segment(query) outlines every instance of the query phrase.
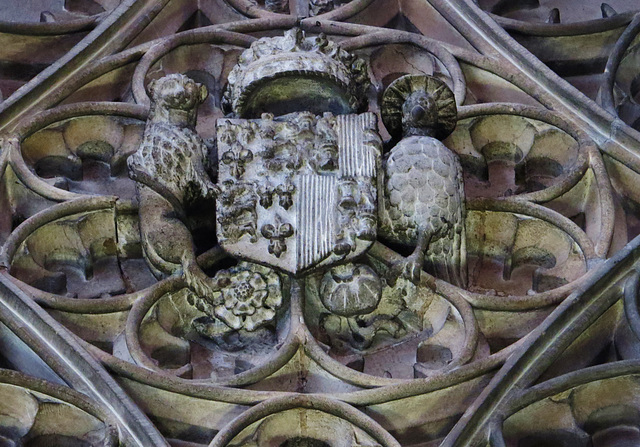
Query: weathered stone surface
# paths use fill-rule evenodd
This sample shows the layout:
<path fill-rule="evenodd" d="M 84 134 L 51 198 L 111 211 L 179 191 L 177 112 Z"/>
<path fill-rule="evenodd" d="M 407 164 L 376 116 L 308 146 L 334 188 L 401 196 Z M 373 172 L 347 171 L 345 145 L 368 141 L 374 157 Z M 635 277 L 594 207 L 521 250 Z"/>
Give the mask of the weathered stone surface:
<path fill-rule="evenodd" d="M 338 446 L 635 445 L 638 440 L 638 359 L 640 351 L 637 266 L 640 225 L 638 106 L 638 20 L 633 2 L 524 1 L 240 0 L 48 1 L 23 2 L 6 14 L 0 5 L 0 208 L 0 366 L 17 370 L 0 372 L 0 445 Z"/>

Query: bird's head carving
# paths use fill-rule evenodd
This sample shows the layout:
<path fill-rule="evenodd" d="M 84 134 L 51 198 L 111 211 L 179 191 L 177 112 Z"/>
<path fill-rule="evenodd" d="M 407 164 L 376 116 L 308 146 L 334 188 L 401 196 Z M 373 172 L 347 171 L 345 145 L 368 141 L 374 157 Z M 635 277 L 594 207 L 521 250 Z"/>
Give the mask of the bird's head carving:
<path fill-rule="evenodd" d="M 432 96 L 423 90 L 412 93 L 403 104 L 402 109 L 402 124 L 404 129 L 412 128 L 421 130 L 427 133 L 438 125 L 438 108 L 436 102 Z"/>
<path fill-rule="evenodd" d="M 414 135 L 430 136 L 439 139 L 444 139 L 454 130 L 457 120 L 457 109 L 454 94 L 443 80 L 433 76 L 421 75 L 405 75 L 395 80 L 385 91 L 382 98 L 381 113 L 384 124 L 391 135 L 408 137 Z"/>

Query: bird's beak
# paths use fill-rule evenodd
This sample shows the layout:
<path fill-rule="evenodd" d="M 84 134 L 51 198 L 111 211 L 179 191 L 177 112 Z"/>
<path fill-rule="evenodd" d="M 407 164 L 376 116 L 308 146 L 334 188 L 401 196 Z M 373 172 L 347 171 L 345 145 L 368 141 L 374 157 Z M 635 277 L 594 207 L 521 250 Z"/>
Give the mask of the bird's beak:
<path fill-rule="evenodd" d="M 415 121 L 420 121 L 421 119 L 425 114 L 425 109 L 421 106 L 415 106 L 411 111 L 411 116 L 414 122 Z"/>

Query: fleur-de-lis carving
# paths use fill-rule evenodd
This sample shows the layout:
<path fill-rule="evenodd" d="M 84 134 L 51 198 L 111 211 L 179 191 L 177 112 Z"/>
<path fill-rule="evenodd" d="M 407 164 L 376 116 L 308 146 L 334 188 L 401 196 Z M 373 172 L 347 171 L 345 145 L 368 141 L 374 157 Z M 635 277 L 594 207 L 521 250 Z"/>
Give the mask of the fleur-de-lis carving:
<path fill-rule="evenodd" d="M 224 144 L 230 145 L 234 142 L 235 138 L 235 133 L 228 123 L 224 122 L 220 127 L 218 131 L 220 141 Z"/>
<path fill-rule="evenodd" d="M 277 227 L 271 224 L 262 225 L 261 234 L 269 240 L 268 252 L 279 258 L 283 252 L 287 250 L 285 239 L 293 235 L 293 228 L 291 224 L 287 223 L 282 223 Z"/>
<path fill-rule="evenodd" d="M 273 200 L 274 188 L 269 185 L 265 184 L 258 185 L 257 192 L 259 197 L 259 201 L 260 205 L 266 209 L 272 206 Z"/>
<path fill-rule="evenodd" d="M 293 204 L 293 194 L 296 188 L 288 179 L 286 182 L 281 184 L 276 187 L 276 192 L 279 197 L 279 204 L 285 209 L 289 209 Z"/>
<path fill-rule="evenodd" d="M 346 212 L 353 210 L 357 207 L 356 193 L 357 187 L 357 182 L 352 179 L 342 180 L 338 185 L 338 195 L 339 197 L 338 206 L 341 211 Z"/>
<path fill-rule="evenodd" d="M 221 161 L 225 164 L 230 166 L 231 174 L 235 177 L 239 179 L 244 173 L 246 164 L 253 160 L 253 154 L 249 149 L 243 148 L 238 151 L 234 152 L 233 150 L 226 151 L 222 156 Z"/>

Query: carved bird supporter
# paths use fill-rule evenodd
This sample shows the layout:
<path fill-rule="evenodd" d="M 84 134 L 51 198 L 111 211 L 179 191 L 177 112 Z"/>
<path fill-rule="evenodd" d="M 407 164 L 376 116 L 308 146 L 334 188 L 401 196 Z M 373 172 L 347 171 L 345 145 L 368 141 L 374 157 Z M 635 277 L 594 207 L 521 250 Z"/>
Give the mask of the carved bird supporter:
<path fill-rule="evenodd" d="M 392 267 L 392 280 L 401 275 L 414 282 L 418 281 L 426 259 L 427 269 L 439 278 L 463 288 L 467 282 L 465 238 L 465 206 L 462 171 L 458 157 L 440 141 L 452 132 L 456 124 L 457 111 L 453 92 L 440 80 L 431 76 L 407 75 L 395 80 L 384 93 L 382 105 L 382 115 L 385 126 L 392 135 L 402 132 L 402 140 L 384 157 L 380 193 L 379 230 L 382 237 L 396 243 L 415 246 L 413 253 Z"/>

